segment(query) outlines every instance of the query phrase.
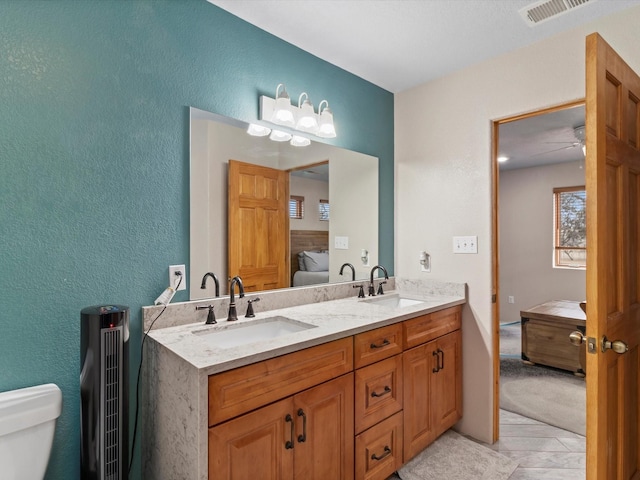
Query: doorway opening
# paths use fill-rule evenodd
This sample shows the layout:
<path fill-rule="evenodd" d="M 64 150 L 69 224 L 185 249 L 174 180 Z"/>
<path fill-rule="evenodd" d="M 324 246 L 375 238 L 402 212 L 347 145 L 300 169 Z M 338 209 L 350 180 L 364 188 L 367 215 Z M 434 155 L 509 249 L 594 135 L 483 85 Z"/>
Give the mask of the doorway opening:
<path fill-rule="evenodd" d="M 531 343 L 534 352 L 531 363 L 547 364 L 543 368 L 557 369 L 558 373 L 571 376 L 571 363 L 557 363 L 553 353 L 548 359 L 539 357 L 533 337 L 552 335 L 546 331 L 541 332 L 539 328 L 523 342 L 521 313 L 551 300 L 571 300 L 576 305 L 585 298 L 585 267 L 577 265 L 569 267 L 554 265 L 557 210 L 554 206 L 554 188 L 571 187 L 584 187 L 584 99 L 574 102 L 498 120 L 493 122 L 493 225 L 494 363 L 494 441 L 498 440 L 500 432 L 501 388 L 501 366 L 519 368 L 528 354 L 522 347 Z M 512 386 L 514 399 L 509 400 L 519 404 L 519 398 L 527 399 L 526 390 L 520 388 L 526 382 L 522 382 L 516 386 Z M 568 332 L 559 331 L 554 333 L 560 343 L 566 338 L 569 348 Z M 579 357 L 580 348 L 560 354 Z M 521 410 L 534 417 L 536 413 L 526 410 L 527 405 L 523 405 Z M 584 410 L 573 419 L 579 422 Z M 535 410 L 537 406 L 534 398 L 530 407 Z M 567 217 L 577 224 L 575 215 Z M 509 371 L 514 374 L 530 371 Z"/>

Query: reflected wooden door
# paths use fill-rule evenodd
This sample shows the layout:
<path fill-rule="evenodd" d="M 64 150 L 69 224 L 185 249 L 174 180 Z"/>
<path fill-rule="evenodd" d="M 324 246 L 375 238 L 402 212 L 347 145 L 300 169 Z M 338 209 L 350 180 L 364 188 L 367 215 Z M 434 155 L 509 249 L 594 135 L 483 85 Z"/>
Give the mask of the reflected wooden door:
<path fill-rule="evenodd" d="M 597 33 L 586 37 L 586 131 L 587 253 L 587 480 L 624 480 L 640 478 L 639 456 L 638 397 L 639 386 L 638 349 L 640 330 L 640 170 L 640 78 Z M 624 352 L 623 343 L 618 344 L 621 353 L 617 353 L 604 342 L 618 340 L 625 343 L 629 350 Z"/>
<path fill-rule="evenodd" d="M 289 257 L 288 253 L 289 233 L 288 201 L 289 195 L 289 174 L 284 171 L 237 161 L 229 160 L 228 187 L 228 272 L 230 277 L 238 275 L 242 278 L 245 291 L 258 291 L 289 287 Z"/>

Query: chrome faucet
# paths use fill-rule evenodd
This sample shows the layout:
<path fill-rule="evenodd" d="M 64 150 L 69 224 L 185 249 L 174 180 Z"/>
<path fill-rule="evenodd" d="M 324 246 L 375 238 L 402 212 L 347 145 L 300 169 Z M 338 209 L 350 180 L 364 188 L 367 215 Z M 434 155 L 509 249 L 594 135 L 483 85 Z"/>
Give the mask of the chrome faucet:
<path fill-rule="evenodd" d="M 381 265 L 376 265 L 371 269 L 370 276 L 370 284 L 368 288 L 368 296 L 376 296 L 374 282 L 374 275 L 375 271 L 379 269 L 383 271 L 385 280 L 388 280 L 388 275 L 387 271 L 385 267 Z M 384 294 L 382 287 L 382 285 L 386 283 L 386 281 L 381 281 L 378 286 L 377 294 L 380 295 Z"/>
<path fill-rule="evenodd" d="M 349 263 L 344 263 L 341 267 L 339 272 L 339 276 L 343 274 L 344 267 L 348 267 L 351 269 L 352 273 L 352 281 L 355 281 L 355 269 L 353 265 Z"/>
<path fill-rule="evenodd" d="M 215 274 L 211 272 L 208 272 L 203 276 L 201 284 L 201 289 L 206 289 L 206 284 L 208 276 L 209 277 L 213 278 L 215 285 L 215 296 L 218 297 L 220 296 L 219 284 L 219 280 Z"/>
<path fill-rule="evenodd" d="M 236 276 L 231 279 L 230 286 L 230 298 L 229 311 L 227 321 L 234 321 L 238 319 L 237 314 L 235 302 L 235 286 L 237 283 L 239 290 L 239 297 L 242 298 L 244 297 L 244 289 L 242 281 L 239 276 Z"/>

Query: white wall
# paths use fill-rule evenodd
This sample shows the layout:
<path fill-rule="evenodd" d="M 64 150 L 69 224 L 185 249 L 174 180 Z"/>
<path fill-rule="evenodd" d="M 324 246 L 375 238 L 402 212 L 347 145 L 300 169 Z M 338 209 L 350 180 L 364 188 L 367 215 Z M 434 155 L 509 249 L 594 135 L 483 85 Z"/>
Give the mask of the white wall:
<path fill-rule="evenodd" d="M 290 175 L 290 195 L 296 195 L 304 197 L 304 214 L 302 219 L 290 219 L 290 230 L 308 230 L 329 231 L 329 221 L 320 221 L 318 206 L 320 199 L 329 199 L 329 182 L 298 177 L 294 175 Z"/>
<path fill-rule="evenodd" d="M 640 7 L 635 7 L 591 24 L 485 62 L 396 95 L 395 100 L 395 186 L 396 196 L 395 263 L 397 276 L 468 283 L 468 303 L 463 311 L 463 349 L 464 416 L 458 426 L 461 431 L 483 441 L 491 441 L 493 429 L 493 355 L 492 335 L 491 168 L 492 121 L 583 98 L 585 93 L 585 36 L 597 30 L 636 71 L 640 71 Z M 474 255 L 452 255 L 452 239 L 453 235 L 478 235 L 479 253 Z M 432 254 L 432 269 L 430 274 L 420 272 L 416 258 L 420 249 Z"/>
<path fill-rule="evenodd" d="M 581 301 L 585 299 L 586 273 L 585 269 L 553 268 L 553 237 L 554 233 L 553 188 L 585 185 L 584 162 L 571 162 L 560 164 L 513 170 L 501 171 L 499 177 L 500 279 L 500 322 L 520 321 L 520 311 L 549 300 L 574 300 Z M 515 301 L 512 305 L 508 303 L 508 296 L 513 296 Z"/>

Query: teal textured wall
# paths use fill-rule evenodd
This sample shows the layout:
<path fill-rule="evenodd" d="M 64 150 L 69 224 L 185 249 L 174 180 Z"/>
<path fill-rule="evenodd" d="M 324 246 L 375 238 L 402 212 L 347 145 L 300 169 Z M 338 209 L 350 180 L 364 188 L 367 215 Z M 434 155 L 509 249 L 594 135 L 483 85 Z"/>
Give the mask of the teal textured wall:
<path fill-rule="evenodd" d="M 236 18 L 202 0 L 160 1 L 0 1 L 0 236 L 2 244 L 0 286 L 0 391 L 53 381 L 62 388 L 64 402 L 47 479 L 79 479 L 79 312 L 84 306 L 115 302 L 131 306 L 132 360 L 132 388 L 140 355 L 140 307 L 150 303 L 166 285 L 167 265 L 188 262 L 188 105 L 249 121 L 257 117 L 259 94 L 272 94 L 278 82 L 285 82 L 290 93 L 308 91 L 315 98 L 329 98 L 339 131 L 337 145 L 380 157 L 380 224 L 389 226 L 381 231 L 381 263 L 393 265 L 393 95 L 347 73 Z M 188 299 L 182 292 L 175 301 Z M 134 478 L 140 478 L 137 461 Z"/>
<path fill-rule="evenodd" d="M 305 90 L 315 99 L 328 98 L 340 133 L 333 144 L 380 157 L 380 260 L 385 265 L 393 265 L 393 95 L 274 37 L 202 0 L 149 1 L 1 0 L 0 13 L 0 391 L 49 382 L 57 383 L 63 391 L 63 413 L 59 420 L 47 479 L 79 479 L 79 363 L 80 309 L 93 304 L 116 303 L 131 306 L 132 362 L 132 392 L 140 356 L 141 307 L 150 304 L 166 286 L 168 264 L 189 263 L 188 105 L 248 121 L 257 118 L 259 94 L 273 95 L 276 85 L 283 81 L 294 96 Z M 141 478 L 138 443 L 133 478 Z M 188 300 L 182 291 L 174 301 Z"/>

